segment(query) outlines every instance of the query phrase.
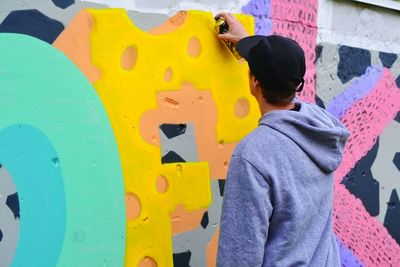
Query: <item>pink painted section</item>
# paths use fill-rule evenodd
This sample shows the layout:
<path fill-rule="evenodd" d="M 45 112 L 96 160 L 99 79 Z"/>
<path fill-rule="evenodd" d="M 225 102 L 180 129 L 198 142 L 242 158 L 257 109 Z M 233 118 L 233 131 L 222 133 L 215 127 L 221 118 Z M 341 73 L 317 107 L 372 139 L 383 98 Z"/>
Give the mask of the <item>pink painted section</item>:
<path fill-rule="evenodd" d="M 334 232 L 353 253 L 360 260 L 367 266 L 375 267 L 376 266 L 400 266 L 400 247 L 388 232 L 384 226 L 367 212 L 361 201 L 348 191 L 343 184 L 336 184 L 334 196 Z"/>
<path fill-rule="evenodd" d="M 395 83 L 394 78 L 388 69 L 384 69 L 383 74 L 376 86 L 366 97 L 354 103 L 352 107 L 346 111 L 341 121 L 351 133 L 350 137 L 346 145 L 343 160 L 343 162 L 335 173 L 335 179 L 337 183 L 341 182 L 342 178 L 354 167 L 355 163 L 365 155 L 371 148 L 375 142 L 377 137 L 381 134 L 385 127 L 393 120 L 400 108 L 400 92 Z"/>
<path fill-rule="evenodd" d="M 305 86 L 303 91 L 298 95 L 302 100 L 310 102 L 315 102 L 315 54 L 317 31 L 316 25 L 317 23 L 317 18 L 318 0 L 271 0 L 271 17 L 273 21 L 272 26 L 273 24 L 272 30 L 273 34 L 277 34 L 289 37 L 295 40 L 301 45 L 305 52 L 307 71 L 305 77 Z"/>
<path fill-rule="evenodd" d="M 318 0 L 271 0 L 271 10 L 270 14 L 272 19 L 301 23 L 301 24 L 313 27 L 317 27 L 317 18 L 318 4 Z"/>
<path fill-rule="evenodd" d="M 342 179 L 355 164 L 361 158 L 369 151 L 375 142 L 376 138 L 381 134 L 384 129 L 392 120 L 400 109 L 400 91 L 395 84 L 394 79 L 389 70 L 385 69 L 381 78 L 374 89 L 364 98 L 356 102 L 343 116 L 342 121 L 352 134 L 351 135 L 346 146 L 343 161 L 335 175 L 334 215 L 334 230 L 346 246 L 351 249 L 356 256 L 367 266 L 400 266 L 400 247 L 387 231 L 385 227 L 368 213 L 360 200 L 353 195 L 340 183 Z"/>

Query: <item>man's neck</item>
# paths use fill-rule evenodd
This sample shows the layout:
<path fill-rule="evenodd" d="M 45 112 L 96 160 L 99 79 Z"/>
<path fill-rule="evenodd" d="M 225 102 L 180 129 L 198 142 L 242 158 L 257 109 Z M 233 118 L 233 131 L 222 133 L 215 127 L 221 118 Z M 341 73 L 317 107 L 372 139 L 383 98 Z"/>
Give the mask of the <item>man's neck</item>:
<path fill-rule="evenodd" d="M 260 110 L 262 116 L 268 113 L 269 112 L 276 110 L 289 110 L 295 108 L 295 104 L 293 103 L 289 103 L 291 104 L 280 106 L 282 105 L 273 105 L 267 102 L 263 99 L 257 99 L 258 101 L 259 106 Z"/>

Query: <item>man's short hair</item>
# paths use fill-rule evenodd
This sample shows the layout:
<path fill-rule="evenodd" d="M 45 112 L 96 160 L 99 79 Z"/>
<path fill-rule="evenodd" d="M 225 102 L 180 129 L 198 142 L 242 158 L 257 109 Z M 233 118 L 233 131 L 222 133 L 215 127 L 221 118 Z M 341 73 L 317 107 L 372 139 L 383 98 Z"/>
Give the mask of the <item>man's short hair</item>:
<path fill-rule="evenodd" d="M 296 94 L 296 89 L 299 85 L 299 83 L 292 82 L 288 82 L 285 86 L 283 86 L 278 90 L 273 90 L 269 89 L 265 86 L 260 83 L 262 91 L 263 96 L 266 101 L 267 102 L 273 105 L 280 106 L 282 106 L 290 104 L 293 100 Z"/>

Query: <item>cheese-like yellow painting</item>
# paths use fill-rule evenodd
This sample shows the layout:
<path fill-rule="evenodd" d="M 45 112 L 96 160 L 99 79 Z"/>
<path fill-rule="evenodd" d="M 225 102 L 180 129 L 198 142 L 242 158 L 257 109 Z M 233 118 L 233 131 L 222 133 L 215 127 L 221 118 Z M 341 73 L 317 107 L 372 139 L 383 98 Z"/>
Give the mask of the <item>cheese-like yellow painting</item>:
<path fill-rule="evenodd" d="M 224 44 L 216 36 L 215 21 L 211 13 L 196 11 L 180 12 L 171 25 L 166 24 L 150 32 L 145 32 L 136 27 L 123 9 L 88 9 L 86 14 L 77 14 L 89 21 L 90 35 L 90 47 L 82 48 L 82 51 L 90 51 L 91 64 L 81 56 L 74 56 L 74 52 L 69 52 L 62 35 L 54 44 L 70 56 L 92 81 L 108 113 L 117 140 L 123 171 L 126 195 L 127 227 L 126 266 L 139 266 L 143 264 L 162 266 L 173 266 L 172 253 L 172 236 L 170 216 L 179 204 L 189 211 L 207 208 L 211 202 L 210 179 L 225 178 L 228 160 L 235 143 L 256 127 L 259 112 L 249 90 L 247 64 L 237 60 Z M 198 136 L 196 130 L 196 139 L 208 139 L 217 146 L 227 145 L 225 164 L 213 164 L 210 153 L 202 155 L 204 142 L 196 140 L 201 162 L 185 162 L 161 164 L 161 155 L 159 138 L 156 134 L 158 125 L 147 120 L 152 116 L 143 116 L 149 112 L 157 110 L 160 104 L 160 94 L 169 95 L 178 92 L 195 96 L 195 91 L 211 93 L 211 97 L 217 108 L 215 129 L 213 129 L 214 136 Z M 173 123 L 180 119 L 179 112 L 190 112 L 184 109 L 191 103 L 175 103 L 173 98 L 164 97 L 166 103 L 179 111 L 171 121 L 163 121 L 161 114 L 156 120 L 164 123 Z M 253 18 L 245 15 L 237 15 L 249 32 L 253 32 Z M 208 95 L 198 94 L 197 102 L 209 101 Z M 195 127 L 204 129 L 203 125 L 196 125 L 197 119 Z M 65 35 L 70 33 L 67 27 Z M 152 127 L 151 131 L 147 131 L 148 127 Z"/>

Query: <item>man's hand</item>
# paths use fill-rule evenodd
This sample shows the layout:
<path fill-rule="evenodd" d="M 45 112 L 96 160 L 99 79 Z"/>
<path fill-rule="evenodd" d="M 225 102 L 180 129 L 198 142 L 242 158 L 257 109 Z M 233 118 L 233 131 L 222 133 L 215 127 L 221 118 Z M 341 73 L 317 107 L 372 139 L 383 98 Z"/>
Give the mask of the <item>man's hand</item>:
<path fill-rule="evenodd" d="M 218 34 L 218 38 L 224 41 L 228 41 L 231 42 L 236 45 L 241 39 L 246 37 L 249 36 L 249 35 L 243 25 L 233 16 L 229 13 L 220 13 L 216 15 L 216 18 L 220 17 L 224 18 L 229 27 L 229 31 L 227 33 L 223 34 Z"/>

